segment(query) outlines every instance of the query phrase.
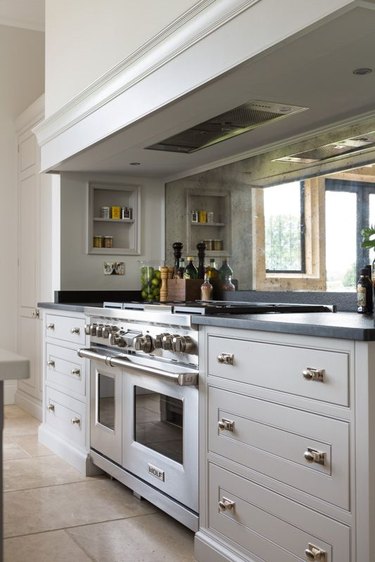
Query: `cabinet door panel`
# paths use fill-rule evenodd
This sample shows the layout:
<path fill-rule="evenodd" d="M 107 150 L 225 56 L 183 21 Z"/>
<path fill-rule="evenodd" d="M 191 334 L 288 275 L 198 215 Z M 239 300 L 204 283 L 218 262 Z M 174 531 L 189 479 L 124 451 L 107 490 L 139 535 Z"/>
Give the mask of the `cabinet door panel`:
<path fill-rule="evenodd" d="M 242 395 L 209 388 L 209 449 L 214 452 L 326 501 L 348 510 L 350 506 L 349 501 L 349 423 L 306 412 Z M 227 420 L 234 423 L 231 430 L 222 429 L 218 426 Z M 319 458 L 317 453 L 324 456 Z M 311 458 L 315 454 L 315 461 Z"/>
<path fill-rule="evenodd" d="M 221 377 L 254 385 L 344 406 L 349 406 L 349 354 L 342 352 L 337 352 L 301 347 L 210 336 L 208 340 L 209 368 L 209 375 Z M 323 381 L 313 380 L 310 375 L 312 368 L 323 372 Z M 233 356 L 230 364 L 220 361 L 220 357 L 223 353 Z"/>

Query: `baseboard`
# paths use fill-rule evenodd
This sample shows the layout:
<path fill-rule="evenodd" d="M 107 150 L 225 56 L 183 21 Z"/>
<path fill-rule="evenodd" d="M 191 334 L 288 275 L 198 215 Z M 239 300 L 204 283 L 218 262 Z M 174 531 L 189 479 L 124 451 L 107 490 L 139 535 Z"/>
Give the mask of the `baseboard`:
<path fill-rule="evenodd" d="M 82 475 L 92 475 L 88 473 L 88 451 L 83 450 L 73 447 L 71 443 L 68 442 L 58 435 L 55 430 L 50 429 L 47 424 L 43 423 L 39 428 L 38 434 L 39 442 L 46 446 L 56 454 L 62 458 L 68 463 L 77 469 Z"/>
<path fill-rule="evenodd" d="M 16 391 L 15 396 L 14 403 L 21 408 L 40 421 L 42 421 L 43 417 L 42 401 L 35 398 L 27 394 L 18 388 Z"/>

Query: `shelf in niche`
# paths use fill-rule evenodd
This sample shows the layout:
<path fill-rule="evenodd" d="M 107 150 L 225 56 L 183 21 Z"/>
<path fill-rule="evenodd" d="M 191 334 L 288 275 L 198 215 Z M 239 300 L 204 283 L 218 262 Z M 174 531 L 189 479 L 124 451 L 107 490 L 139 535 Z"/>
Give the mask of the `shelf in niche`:
<path fill-rule="evenodd" d="M 208 223 L 209 222 L 203 223 L 195 222 L 191 222 L 192 227 L 193 226 L 202 227 L 222 227 L 226 226 L 225 223 L 220 222 Z"/>
<path fill-rule="evenodd" d="M 129 223 L 131 224 L 135 222 L 134 219 L 107 219 L 99 217 L 95 217 L 93 220 L 96 222 L 100 222 L 111 223 L 111 224 L 116 223 Z"/>

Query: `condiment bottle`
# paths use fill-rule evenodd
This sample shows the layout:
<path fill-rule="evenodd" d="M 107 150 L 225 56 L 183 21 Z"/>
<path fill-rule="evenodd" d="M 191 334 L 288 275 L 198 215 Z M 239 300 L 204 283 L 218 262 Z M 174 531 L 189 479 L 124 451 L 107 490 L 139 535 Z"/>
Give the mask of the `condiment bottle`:
<path fill-rule="evenodd" d="M 368 275 L 368 272 L 366 268 L 362 268 L 360 274 L 357 284 L 357 312 L 364 314 L 371 314 L 373 311 L 373 300 L 372 283 Z"/>
<path fill-rule="evenodd" d="M 229 266 L 227 258 L 223 258 L 223 261 L 221 266 L 219 269 L 219 277 L 222 282 L 226 281 L 225 280 L 228 276 L 232 277 L 233 275 L 233 271 L 231 267 Z"/>
<path fill-rule="evenodd" d="M 188 263 L 185 269 L 184 276 L 184 278 L 189 279 L 197 279 L 198 277 L 198 272 L 196 267 L 194 266 L 192 257 L 187 257 Z"/>
<path fill-rule="evenodd" d="M 206 273 L 210 282 L 213 287 L 213 298 L 217 300 L 220 296 L 220 292 L 219 273 L 216 267 L 216 265 L 215 258 L 211 258 L 209 264 L 209 265 L 206 269 Z"/>
<path fill-rule="evenodd" d="M 208 276 L 207 272 L 204 277 L 204 281 L 202 285 L 201 286 L 201 300 L 203 301 L 207 301 L 212 300 L 213 288 L 213 287 L 210 282 Z"/>
<path fill-rule="evenodd" d="M 181 257 L 180 260 L 179 267 L 177 271 L 177 277 L 182 279 L 183 277 L 184 279 L 185 267 L 185 259 Z"/>

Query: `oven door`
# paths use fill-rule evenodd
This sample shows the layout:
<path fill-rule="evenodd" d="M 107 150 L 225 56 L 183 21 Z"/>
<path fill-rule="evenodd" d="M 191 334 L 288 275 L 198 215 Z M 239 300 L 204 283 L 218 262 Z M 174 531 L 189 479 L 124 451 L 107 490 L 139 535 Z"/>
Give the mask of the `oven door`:
<path fill-rule="evenodd" d="M 124 380 L 123 407 L 128 423 L 124 424 L 123 451 L 123 465 L 127 470 L 194 511 L 198 513 L 198 390 L 196 386 L 181 386 L 165 378 L 154 376 L 126 366 Z"/>
<path fill-rule="evenodd" d="M 97 451 L 114 461 L 120 464 L 122 459 L 122 391 L 123 377 L 120 367 L 108 367 L 100 361 L 90 360 L 90 367 L 91 373 L 90 380 L 90 446 Z"/>

